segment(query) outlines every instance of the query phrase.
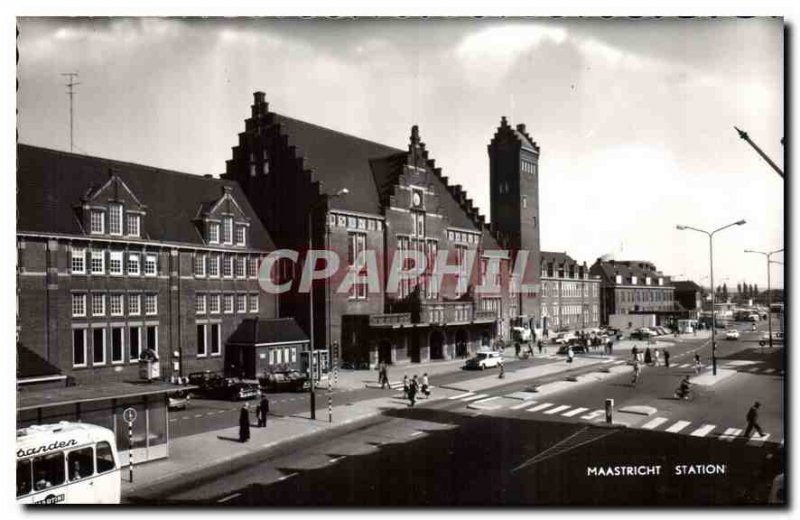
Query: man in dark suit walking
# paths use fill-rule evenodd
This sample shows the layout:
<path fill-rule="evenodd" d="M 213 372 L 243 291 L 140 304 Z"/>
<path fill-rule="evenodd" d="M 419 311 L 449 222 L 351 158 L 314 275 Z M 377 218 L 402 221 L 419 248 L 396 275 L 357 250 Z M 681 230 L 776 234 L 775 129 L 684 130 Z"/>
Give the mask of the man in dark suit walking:
<path fill-rule="evenodd" d="M 267 423 L 267 416 L 269 412 L 269 401 L 266 395 L 262 395 L 262 397 L 258 407 L 258 427 L 266 427 Z"/>

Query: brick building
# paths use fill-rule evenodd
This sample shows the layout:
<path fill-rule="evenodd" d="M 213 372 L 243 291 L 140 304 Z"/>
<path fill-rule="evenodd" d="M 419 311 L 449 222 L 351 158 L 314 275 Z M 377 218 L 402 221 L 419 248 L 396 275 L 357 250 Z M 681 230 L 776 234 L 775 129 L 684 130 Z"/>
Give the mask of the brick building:
<path fill-rule="evenodd" d="M 545 330 L 570 330 L 592 328 L 600 325 L 600 278 L 590 275 L 586 263 L 580 264 L 565 253 L 541 251 L 541 298 L 542 318 Z"/>
<path fill-rule="evenodd" d="M 659 314 L 671 314 L 674 310 L 674 294 L 675 288 L 672 284 L 670 278 L 657 270 L 653 263 L 645 261 L 625 261 L 605 260 L 598 259 L 589 270 L 590 276 L 599 276 L 601 283 L 601 322 L 607 325 L 609 314 L 624 314 L 649 312 Z"/>
<path fill-rule="evenodd" d="M 676 281 L 672 283 L 675 288 L 674 295 L 677 309 L 686 312 L 688 318 L 697 319 L 703 307 L 703 290 L 699 285 L 692 281 Z"/>
<path fill-rule="evenodd" d="M 512 258 L 499 250 L 508 243 L 513 250 L 532 247 L 529 286 L 538 280 L 538 251 L 538 195 L 536 176 L 538 149 L 523 129 L 512 130 L 504 117 L 489 150 L 493 186 L 502 185 L 502 189 L 492 191 L 492 208 L 498 208 L 498 224 L 490 228 L 460 185 L 451 185 L 431 157 L 414 126 L 406 149 L 390 147 L 288 117 L 269 110 L 263 93 L 256 91 L 250 114 L 222 178 L 237 181 L 279 248 L 306 250 L 311 233 L 313 249 L 333 250 L 341 260 L 335 277 L 314 284 L 314 348 L 324 350 L 339 344 L 344 360 L 370 363 L 420 361 L 464 356 L 508 332 L 508 321 L 522 310 L 538 321 L 538 296 L 535 290 L 515 296 L 508 287 L 521 281 L 511 277 Z M 396 256 L 416 251 L 428 260 L 428 267 L 421 277 L 401 283 L 398 291 L 387 291 L 387 274 Z M 309 297 L 294 288 L 280 296 L 280 315 L 294 316 L 305 330 L 309 330 Z M 380 283 L 377 291 L 355 281 L 344 293 L 338 290 L 344 280 L 371 267 L 356 263 L 363 251 L 374 251 Z M 437 281 L 430 268 L 439 251 L 447 251 L 448 261 L 463 277 L 449 276 Z M 279 263 L 279 279 L 299 282 L 301 261 Z M 476 290 L 489 276 L 500 290 L 485 295 Z M 514 211 L 503 213 L 503 207 L 520 206 Z M 473 254 L 477 260 L 472 265 L 466 261 Z M 349 194 L 336 196 L 345 187 Z"/>
<path fill-rule="evenodd" d="M 81 384 L 138 379 L 138 357 L 148 348 L 158 355 L 162 379 L 206 369 L 251 377 L 267 368 L 297 364 L 298 352 L 308 344 L 302 331 L 283 321 L 280 345 L 261 338 L 261 345 L 225 345 L 245 321 L 269 321 L 278 317 L 277 298 L 261 291 L 256 277 L 260 259 L 275 247 L 237 183 L 19 144 L 17 177 L 18 319 L 18 347 L 26 366 L 35 366 L 31 358 L 61 371 L 69 380 Z"/>

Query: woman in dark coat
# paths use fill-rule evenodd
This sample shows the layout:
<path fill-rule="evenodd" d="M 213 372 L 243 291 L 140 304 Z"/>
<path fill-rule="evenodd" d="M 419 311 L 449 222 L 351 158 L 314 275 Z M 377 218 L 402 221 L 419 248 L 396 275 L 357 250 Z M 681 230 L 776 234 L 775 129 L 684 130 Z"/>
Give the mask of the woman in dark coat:
<path fill-rule="evenodd" d="M 239 438 L 240 442 L 247 442 L 250 437 L 250 423 L 249 412 L 247 402 L 242 407 L 240 412 L 239 423 Z"/>

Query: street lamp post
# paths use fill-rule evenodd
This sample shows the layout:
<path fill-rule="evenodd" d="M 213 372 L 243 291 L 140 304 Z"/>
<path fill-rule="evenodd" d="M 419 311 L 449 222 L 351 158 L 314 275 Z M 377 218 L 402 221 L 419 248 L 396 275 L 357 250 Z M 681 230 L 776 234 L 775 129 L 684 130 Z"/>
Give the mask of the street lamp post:
<path fill-rule="evenodd" d="M 717 373 L 716 350 L 716 338 L 715 299 L 714 286 L 713 263 L 713 236 L 718 232 L 733 226 L 746 224 L 745 220 L 738 221 L 719 228 L 711 232 L 689 226 L 681 225 L 675 226 L 679 230 L 691 230 L 705 234 L 709 237 L 710 280 L 711 285 L 712 305 L 712 373 L 715 377 Z"/>
<path fill-rule="evenodd" d="M 783 247 L 781 249 L 769 252 L 765 252 L 753 250 L 745 250 L 744 253 L 754 253 L 764 255 L 767 260 L 768 288 L 768 311 L 767 313 L 768 321 L 769 347 L 772 348 L 773 346 L 771 310 L 771 274 L 770 263 L 780 263 L 769 260 L 772 254 L 783 252 Z"/>
<path fill-rule="evenodd" d="M 314 331 L 314 295 L 313 278 L 310 285 L 309 329 L 310 342 L 309 363 L 310 389 L 310 418 L 314 421 L 316 416 L 314 360 L 315 356 Z M 331 199 L 349 194 L 348 188 L 342 188 L 332 195 L 322 194 L 318 200 L 309 208 L 308 216 L 307 220 L 308 224 L 308 253 L 312 252 L 312 223 L 314 210 Z"/>

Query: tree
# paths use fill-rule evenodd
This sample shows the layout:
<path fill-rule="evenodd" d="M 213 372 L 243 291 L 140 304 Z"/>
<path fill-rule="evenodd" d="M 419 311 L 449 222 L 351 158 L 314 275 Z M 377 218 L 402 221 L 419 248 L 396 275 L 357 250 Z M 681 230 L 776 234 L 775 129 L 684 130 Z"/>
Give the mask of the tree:
<path fill-rule="evenodd" d="M 726 283 L 723 283 L 722 289 L 722 293 L 723 299 L 727 300 L 728 296 L 728 292 L 727 285 Z"/>
<path fill-rule="evenodd" d="M 758 296 L 758 287 L 756 283 L 755 285 L 751 285 L 751 294 L 752 294 L 754 298 Z"/>
<path fill-rule="evenodd" d="M 746 295 L 744 295 L 742 289 L 742 285 L 741 283 L 737 283 L 737 296 L 740 297 L 745 296 L 746 298 Z"/>

